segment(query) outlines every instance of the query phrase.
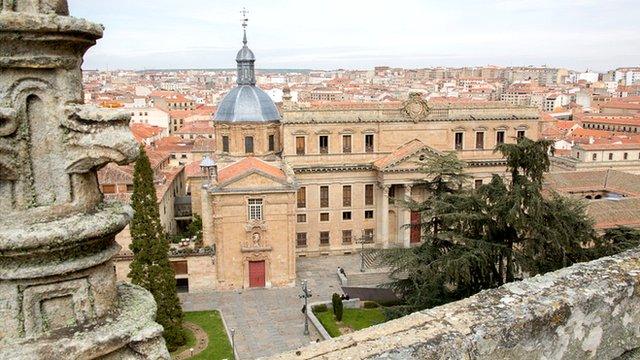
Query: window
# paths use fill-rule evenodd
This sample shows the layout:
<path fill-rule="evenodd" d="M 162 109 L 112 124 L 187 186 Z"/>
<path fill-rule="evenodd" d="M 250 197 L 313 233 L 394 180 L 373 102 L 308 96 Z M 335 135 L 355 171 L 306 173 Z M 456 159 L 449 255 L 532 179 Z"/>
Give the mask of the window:
<path fill-rule="evenodd" d="M 249 154 L 254 152 L 254 147 L 253 138 L 252 136 L 249 136 L 245 137 L 245 153 Z"/>
<path fill-rule="evenodd" d="M 351 135 L 343 135 L 342 139 L 343 153 L 350 153 L 352 152 L 351 147 Z"/>
<path fill-rule="evenodd" d="M 116 191 L 116 185 L 102 185 L 102 191 L 104 194 L 108 194 L 115 193 Z"/>
<path fill-rule="evenodd" d="M 127 184 L 126 187 L 127 192 L 133 192 L 134 186 L 133 188 L 133 184 Z"/>
<path fill-rule="evenodd" d="M 628 153 L 625 152 L 623 155 L 623 159 L 626 160 L 628 160 Z"/>
<path fill-rule="evenodd" d="M 462 150 L 463 148 L 463 133 L 461 132 L 456 132 L 455 135 L 455 150 Z"/>
<path fill-rule="evenodd" d="M 373 219 L 374 215 L 374 211 L 372 210 L 365 210 L 364 214 L 364 218 L 367 219 Z"/>
<path fill-rule="evenodd" d="M 248 202 L 248 212 L 249 220 L 262 220 L 262 211 L 263 203 L 262 199 L 249 199 Z"/>
<path fill-rule="evenodd" d="M 306 147 L 305 141 L 305 137 L 301 136 L 297 136 L 299 137 L 296 137 L 296 154 L 299 155 L 305 155 Z"/>
<path fill-rule="evenodd" d="M 372 243 L 374 240 L 374 229 L 364 229 L 363 232 L 363 241 L 366 243 Z"/>
<path fill-rule="evenodd" d="M 609 153 L 608 156 L 608 160 L 613 160 L 613 153 Z"/>
<path fill-rule="evenodd" d="M 475 189 L 477 189 L 483 185 L 483 180 L 481 179 L 476 179 L 474 185 Z"/>
<path fill-rule="evenodd" d="M 370 184 L 366 184 L 368 185 L 365 185 L 365 205 L 373 205 L 374 203 L 374 185 Z"/>
<path fill-rule="evenodd" d="M 365 135 L 365 152 L 368 153 L 373 153 L 374 151 L 374 135 L 372 134 L 369 134 Z"/>
<path fill-rule="evenodd" d="M 517 133 L 517 140 L 521 140 L 521 139 L 525 138 L 525 130 L 518 130 Z"/>
<path fill-rule="evenodd" d="M 479 150 L 483 150 L 484 148 L 484 132 L 476 132 L 476 149 Z"/>
<path fill-rule="evenodd" d="M 319 136 L 319 150 L 320 154 L 327 154 L 329 149 L 329 137 L 325 135 L 321 135 L 323 136 Z"/>
<path fill-rule="evenodd" d="M 187 157 L 187 154 L 181 154 L 181 158 L 184 159 L 188 158 Z"/>
<path fill-rule="evenodd" d="M 504 144 L 505 138 L 505 132 L 503 131 L 497 131 L 496 136 L 496 145 Z"/>
<path fill-rule="evenodd" d="M 320 245 L 326 246 L 329 245 L 330 240 L 330 236 L 328 231 L 324 231 L 320 232 Z"/>
<path fill-rule="evenodd" d="M 268 138 L 268 151 L 275 151 L 275 136 L 273 135 L 269 135 Z"/>
<path fill-rule="evenodd" d="M 345 220 L 350 220 L 352 219 L 352 215 L 351 211 L 344 211 L 342 214 L 342 219 Z"/>
<path fill-rule="evenodd" d="M 592 154 L 592 160 L 595 161 L 597 160 L 597 154 L 593 153 L 595 154 Z"/>
<path fill-rule="evenodd" d="M 323 222 L 328 222 L 329 220 L 329 213 L 327 212 L 321 212 L 320 215 L 320 221 Z"/>
<path fill-rule="evenodd" d="M 329 186 L 320 186 L 320 206 L 321 208 L 325 208 L 329 207 Z"/>
<path fill-rule="evenodd" d="M 307 245 L 307 233 L 303 233 L 296 233 L 296 243 L 297 247 L 306 247 Z"/>
<path fill-rule="evenodd" d="M 305 208 L 306 206 L 306 187 L 300 187 L 297 192 L 297 207 L 300 208 Z"/>
<path fill-rule="evenodd" d="M 343 230 L 342 233 L 342 243 L 345 244 L 351 244 L 352 242 L 352 231 L 350 230 Z"/>
<path fill-rule="evenodd" d="M 350 207 L 351 205 L 351 187 L 350 185 L 346 185 L 344 186 L 343 187 L 343 207 Z"/>
<path fill-rule="evenodd" d="M 297 214 L 297 223 L 306 223 L 306 214 Z"/>

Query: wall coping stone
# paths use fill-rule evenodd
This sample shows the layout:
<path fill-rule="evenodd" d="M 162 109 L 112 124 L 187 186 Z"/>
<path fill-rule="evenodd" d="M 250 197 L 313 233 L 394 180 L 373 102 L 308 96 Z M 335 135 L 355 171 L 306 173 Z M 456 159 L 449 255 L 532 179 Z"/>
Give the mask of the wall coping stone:
<path fill-rule="evenodd" d="M 420 312 L 323 342 L 272 357 L 272 359 L 572 359 L 614 359 L 629 351 L 640 347 L 640 249 L 634 249 L 617 255 L 579 264 L 554 272 L 505 285 L 496 289 L 487 290 L 466 299 Z"/>

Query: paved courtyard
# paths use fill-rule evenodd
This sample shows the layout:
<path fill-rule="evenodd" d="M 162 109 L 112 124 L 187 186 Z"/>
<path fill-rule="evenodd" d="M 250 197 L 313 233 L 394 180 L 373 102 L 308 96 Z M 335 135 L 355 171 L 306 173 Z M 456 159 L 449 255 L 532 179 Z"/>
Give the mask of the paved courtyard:
<path fill-rule="evenodd" d="M 328 300 L 334 292 L 341 292 L 336 272 L 337 267 L 343 267 L 347 274 L 359 272 L 360 255 L 351 255 L 297 259 L 297 276 L 296 287 L 273 289 L 256 289 L 228 292 L 215 292 L 203 294 L 180 294 L 184 311 L 220 309 L 229 327 L 235 329 L 236 348 L 241 359 L 253 359 L 279 353 L 306 345 L 320 337 L 310 324 L 311 335 L 307 336 L 303 335 L 304 317 L 301 311 L 303 302 L 299 297 L 301 293 L 300 281 L 305 278 L 313 295 L 308 302 Z"/>

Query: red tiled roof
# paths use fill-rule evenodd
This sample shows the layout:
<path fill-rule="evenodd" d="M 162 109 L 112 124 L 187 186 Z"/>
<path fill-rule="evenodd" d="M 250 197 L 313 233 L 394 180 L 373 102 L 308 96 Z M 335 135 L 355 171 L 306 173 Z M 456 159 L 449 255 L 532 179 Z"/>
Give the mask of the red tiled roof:
<path fill-rule="evenodd" d="M 593 144 L 580 144 L 576 146 L 584 150 L 592 150 L 590 151 L 599 150 L 640 150 L 640 143 L 595 143 Z"/>
<path fill-rule="evenodd" d="M 606 124 L 621 125 L 640 126 L 640 116 L 636 115 L 637 116 L 586 116 L 581 119 L 583 123 L 593 123 Z"/>
<path fill-rule="evenodd" d="M 142 143 L 146 139 L 151 138 L 162 133 L 165 129 L 164 128 L 152 125 L 137 123 L 130 124 L 130 128 L 134 137 L 138 143 Z"/>
<path fill-rule="evenodd" d="M 174 133 L 180 134 L 180 133 L 203 134 L 214 134 L 214 129 L 212 121 L 192 121 L 185 124 L 178 130 Z"/>
<path fill-rule="evenodd" d="M 174 135 L 165 137 L 155 142 L 155 148 L 156 150 L 172 152 L 182 152 L 184 153 L 192 151 L 193 141 L 185 140 L 178 136 Z"/>
<path fill-rule="evenodd" d="M 185 176 L 189 178 L 190 177 L 205 177 L 205 175 L 202 170 L 200 166 L 200 160 L 198 161 L 194 161 L 190 163 L 185 166 Z"/>
<path fill-rule="evenodd" d="M 243 175 L 249 172 L 256 170 L 280 179 L 286 180 L 286 175 L 281 169 L 254 157 L 247 157 L 235 163 L 220 170 L 218 174 L 218 182 L 224 182 Z"/>

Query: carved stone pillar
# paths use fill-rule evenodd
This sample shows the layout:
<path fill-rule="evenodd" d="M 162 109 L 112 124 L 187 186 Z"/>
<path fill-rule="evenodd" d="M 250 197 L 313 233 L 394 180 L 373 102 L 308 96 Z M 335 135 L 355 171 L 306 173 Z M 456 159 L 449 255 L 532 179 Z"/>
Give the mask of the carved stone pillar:
<path fill-rule="evenodd" d="M 169 359 L 161 333 L 163 328 L 154 321 L 156 304 L 149 292 L 137 286 L 116 283 L 115 269 L 112 258 L 120 249 L 113 237 L 129 223 L 132 212 L 129 206 L 103 203 L 95 172 L 109 162 L 130 163 L 138 156 L 138 147 L 128 127 L 129 115 L 83 105 L 81 64 L 83 55 L 102 35 L 102 26 L 68 16 L 67 0 L 0 0 L 0 335 L 0 358 L 5 359 L 130 359 Z"/>
<path fill-rule="evenodd" d="M 389 248 L 389 193 L 390 185 L 383 185 L 382 189 L 383 191 L 382 195 L 381 216 L 381 232 L 380 236 L 382 240 L 384 250 L 385 249 Z"/>
<path fill-rule="evenodd" d="M 404 248 L 409 248 L 410 246 L 411 229 L 409 225 L 411 224 L 411 210 L 405 207 L 404 214 L 404 225 L 406 226 L 403 230 L 403 244 Z M 413 185 L 409 184 L 405 184 L 404 188 L 405 190 L 404 197 L 407 202 L 411 200 L 411 194 Z"/>

